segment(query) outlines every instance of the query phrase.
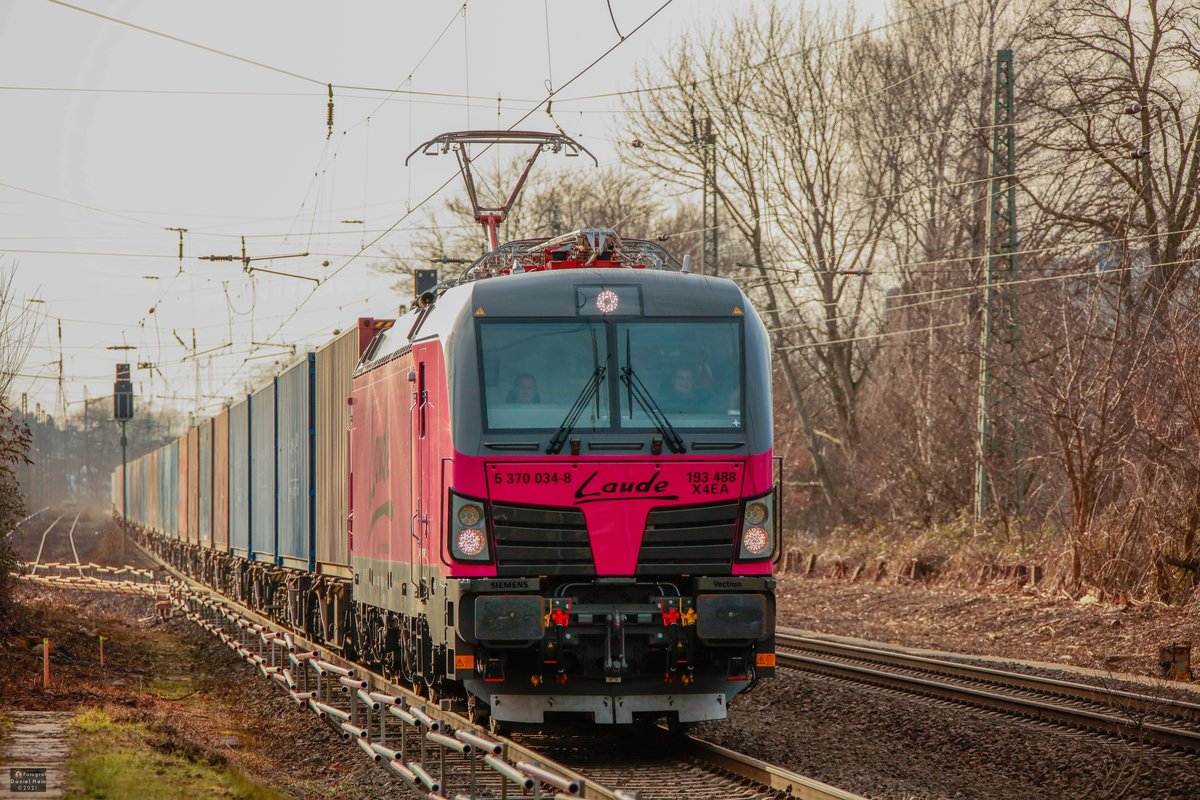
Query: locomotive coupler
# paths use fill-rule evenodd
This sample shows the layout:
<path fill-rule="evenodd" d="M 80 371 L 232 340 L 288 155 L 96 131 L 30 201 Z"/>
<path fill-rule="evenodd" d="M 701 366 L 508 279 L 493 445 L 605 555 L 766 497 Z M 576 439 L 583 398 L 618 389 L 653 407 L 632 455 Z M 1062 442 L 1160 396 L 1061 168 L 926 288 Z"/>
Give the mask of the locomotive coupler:
<path fill-rule="evenodd" d="M 610 613 L 606 614 L 606 641 L 604 670 L 607 682 L 619 682 L 627 666 L 625 630 L 623 622 L 623 615 L 617 608 Z M 618 646 L 619 650 L 614 657 L 613 648 L 614 640 Z"/>

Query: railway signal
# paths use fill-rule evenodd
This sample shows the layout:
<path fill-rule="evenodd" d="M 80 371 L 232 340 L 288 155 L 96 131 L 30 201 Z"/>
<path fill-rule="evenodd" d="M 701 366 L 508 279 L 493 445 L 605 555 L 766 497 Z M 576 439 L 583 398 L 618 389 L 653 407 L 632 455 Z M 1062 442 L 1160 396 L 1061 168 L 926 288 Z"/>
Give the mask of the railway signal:
<path fill-rule="evenodd" d="M 419 297 L 424 293 L 433 289 L 438 284 L 438 271 L 435 269 L 417 269 L 414 273 L 414 296 Z"/>
<path fill-rule="evenodd" d="M 124 561 L 127 528 L 126 524 L 128 491 L 127 484 L 127 446 L 126 423 L 134 417 L 133 389 L 129 363 L 117 363 L 116 368 L 116 377 L 114 385 L 114 419 L 118 421 L 121 427 L 122 469 L 122 560 Z"/>

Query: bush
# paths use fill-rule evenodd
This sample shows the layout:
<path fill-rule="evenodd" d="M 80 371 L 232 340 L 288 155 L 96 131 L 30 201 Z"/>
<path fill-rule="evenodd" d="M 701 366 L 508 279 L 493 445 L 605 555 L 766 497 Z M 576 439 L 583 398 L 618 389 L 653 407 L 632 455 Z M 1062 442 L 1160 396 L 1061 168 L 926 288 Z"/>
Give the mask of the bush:
<path fill-rule="evenodd" d="M 16 554 L 12 547 L 12 533 L 25 512 L 24 500 L 13 467 L 18 464 L 29 463 L 28 456 L 31 438 L 28 427 L 15 419 L 7 405 L 0 398 L 0 629 L 10 624 L 13 618 L 12 599 L 13 574 L 16 567 Z"/>

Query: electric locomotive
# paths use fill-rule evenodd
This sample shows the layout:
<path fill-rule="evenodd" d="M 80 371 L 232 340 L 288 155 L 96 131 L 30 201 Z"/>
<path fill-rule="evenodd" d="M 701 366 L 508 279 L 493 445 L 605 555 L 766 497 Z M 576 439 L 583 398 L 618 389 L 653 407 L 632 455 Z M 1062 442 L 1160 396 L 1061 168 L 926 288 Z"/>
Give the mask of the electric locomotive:
<path fill-rule="evenodd" d="M 768 336 L 748 298 L 730 281 L 691 273 L 655 242 L 623 239 L 611 229 L 582 229 L 562 236 L 498 244 L 497 233 L 540 151 L 587 154 L 567 135 L 539 132 L 469 131 L 443 134 L 417 150 L 456 153 L 476 215 L 488 234 L 488 255 L 420 297 L 400 319 L 363 319 L 264 385 L 170 444 L 133 461 L 127 488 L 118 468 L 113 477 L 114 509 L 128 496 L 132 528 L 169 563 L 292 630 L 439 696 L 466 698 L 467 710 L 500 722 L 542 723 L 564 714 L 610 725 L 662 718 L 677 724 L 724 718 L 732 698 L 775 670 L 772 560 L 779 548 L 780 498 L 774 470 Z M 533 144 L 526 168 L 502 207 L 483 208 L 475 193 L 468 145 Z"/>
<path fill-rule="evenodd" d="M 558 237 L 497 246 L 456 280 L 427 293 L 368 346 L 351 381 L 349 561 L 356 612 L 347 642 L 351 651 L 436 692 L 461 684 L 472 706 L 485 702 L 494 721 L 538 723 L 566 714 L 610 725 L 663 717 L 679 724 L 724 718 L 731 698 L 774 671 L 774 603 L 771 567 L 779 542 L 779 498 L 773 467 L 769 345 L 765 327 L 744 293 L 731 281 L 688 273 L 657 243 L 623 240 L 611 229 L 584 229 Z"/>

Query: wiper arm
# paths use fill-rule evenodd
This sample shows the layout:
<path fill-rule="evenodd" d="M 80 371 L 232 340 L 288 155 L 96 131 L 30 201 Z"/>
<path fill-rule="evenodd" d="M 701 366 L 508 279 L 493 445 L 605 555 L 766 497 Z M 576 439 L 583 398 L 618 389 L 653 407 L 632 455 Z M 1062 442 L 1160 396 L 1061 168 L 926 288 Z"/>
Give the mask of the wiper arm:
<path fill-rule="evenodd" d="M 682 439 L 670 423 L 664 412 L 630 366 L 626 366 L 621 369 L 620 379 L 627 385 L 630 394 L 663 435 L 668 446 L 673 453 L 684 453 L 686 449 Z"/>
<path fill-rule="evenodd" d="M 561 451 L 578 419 L 593 397 L 597 393 L 606 373 L 606 367 L 597 365 L 587 382 L 579 394 L 552 438 L 546 450 L 546 454 L 556 454 Z"/>

